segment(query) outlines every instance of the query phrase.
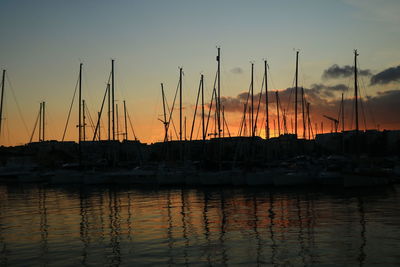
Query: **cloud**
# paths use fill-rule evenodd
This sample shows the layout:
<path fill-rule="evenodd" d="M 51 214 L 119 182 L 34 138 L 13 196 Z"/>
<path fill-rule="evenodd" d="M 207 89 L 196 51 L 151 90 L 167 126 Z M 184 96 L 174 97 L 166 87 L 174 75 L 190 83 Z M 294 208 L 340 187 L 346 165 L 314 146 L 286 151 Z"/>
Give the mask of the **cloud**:
<path fill-rule="evenodd" d="M 370 129 L 376 128 L 379 123 L 382 129 L 392 129 L 396 128 L 399 122 L 395 114 L 400 114 L 400 90 L 380 91 L 374 96 L 363 98 L 360 112 L 362 125 L 364 120 L 364 114 L 366 117 L 365 121 Z M 347 89 L 346 85 L 340 84 L 331 86 L 320 84 L 314 84 L 309 88 L 305 88 L 304 92 L 306 100 L 310 104 L 311 114 L 310 113 L 312 124 L 322 122 L 330 124 L 322 115 L 327 115 L 333 117 L 337 117 L 341 103 L 341 97 L 333 93 L 336 92 L 341 92 Z M 244 92 L 234 97 L 222 97 L 221 102 L 226 112 L 230 112 L 234 115 L 240 117 L 243 112 L 248 96 L 248 92 Z M 294 88 L 287 88 L 278 91 L 282 110 L 286 109 L 287 116 L 292 120 L 294 108 Z M 350 96 L 344 99 L 346 129 L 354 128 L 354 117 L 353 98 Z M 276 119 L 276 101 L 275 90 L 271 90 L 268 95 L 269 97 L 269 109 L 271 120 Z M 263 113 L 265 109 L 265 94 L 263 94 L 260 109 Z M 260 93 L 254 95 L 254 101 L 255 109 L 257 109 L 258 101 Z M 301 114 L 301 94 L 299 97 L 298 113 Z M 301 120 L 301 115 L 299 115 L 299 120 Z M 359 126 L 364 129 L 364 125 Z"/>
<path fill-rule="evenodd" d="M 314 89 L 321 91 L 324 90 L 334 91 L 338 91 L 342 92 L 348 90 L 348 88 L 347 86 L 343 84 L 339 84 L 331 86 L 322 84 L 315 84 L 311 85 L 311 88 Z"/>
<path fill-rule="evenodd" d="M 344 78 L 352 76 L 354 72 L 354 67 L 352 66 L 346 65 L 342 67 L 336 64 L 334 64 L 323 72 L 322 78 L 325 79 L 331 79 Z M 372 75 L 371 71 L 367 69 L 363 70 L 359 69 L 357 73 L 361 76 L 368 76 Z"/>
<path fill-rule="evenodd" d="M 243 69 L 239 67 L 235 67 L 230 70 L 232 72 L 230 73 L 237 74 L 242 74 L 243 73 Z"/>
<path fill-rule="evenodd" d="M 346 85 L 342 84 L 333 85 L 333 86 L 321 84 L 312 84 L 310 89 L 307 90 L 312 91 L 313 91 L 318 94 L 325 96 L 329 98 L 334 97 L 334 92 L 343 92 L 348 90 L 348 88 Z"/>
<path fill-rule="evenodd" d="M 371 77 L 371 85 L 382 84 L 387 84 L 391 82 L 399 82 L 400 80 L 400 64 L 399 66 L 386 69 Z"/>

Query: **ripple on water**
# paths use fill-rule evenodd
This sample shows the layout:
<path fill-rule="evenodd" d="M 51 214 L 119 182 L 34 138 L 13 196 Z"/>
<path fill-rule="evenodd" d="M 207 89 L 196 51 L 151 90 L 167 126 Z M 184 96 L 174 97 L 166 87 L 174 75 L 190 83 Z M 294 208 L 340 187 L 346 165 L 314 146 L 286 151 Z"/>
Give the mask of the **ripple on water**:
<path fill-rule="evenodd" d="M 0 185 L 0 265 L 109 265 L 113 266 L 193 264 L 206 265 L 241 264 L 245 265 L 264 264 L 285 264 L 300 265 L 323 264 L 371 264 L 394 265 L 400 264 L 400 227 L 399 186 L 376 190 L 328 190 L 321 188 L 299 189 L 241 188 L 166 188 L 152 189 L 140 188 L 76 187 L 14 186 Z"/>

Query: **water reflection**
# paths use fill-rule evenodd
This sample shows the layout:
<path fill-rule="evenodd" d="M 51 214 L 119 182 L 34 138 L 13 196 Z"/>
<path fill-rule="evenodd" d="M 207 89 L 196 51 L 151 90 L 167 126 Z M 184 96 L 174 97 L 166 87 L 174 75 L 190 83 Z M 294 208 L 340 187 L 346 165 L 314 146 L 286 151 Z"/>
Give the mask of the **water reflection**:
<path fill-rule="evenodd" d="M 41 263 L 44 267 L 48 265 L 47 259 L 48 249 L 48 226 L 49 228 L 47 217 L 46 196 L 46 192 L 43 188 L 39 188 L 38 193 L 38 213 L 40 217 L 40 234 L 41 238 L 40 245 L 41 251 L 40 255 Z"/>
<path fill-rule="evenodd" d="M 400 223 L 397 188 L 373 192 L 345 192 L 323 191 L 319 189 L 275 191 L 263 189 L 217 188 L 185 189 L 163 188 L 130 188 L 80 187 L 61 188 L 37 186 L 17 188 L 0 185 L 0 265 L 22 265 L 28 261 L 35 265 L 84 265 L 127 266 L 142 264 L 159 265 L 190 265 L 194 263 L 201 265 L 280 265 L 347 264 L 364 266 L 372 263 L 399 264 L 398 254 L 400 235 L 398 227 Z M 374 227 L 374 233 L 367 231 L 367 222 Z"/>
<path fill-rule="evenodd" d="M 276 244 L 274 230 L 274 224 L 275 213 L 273 209 L 274 209 L 274 198 L 272 193 L 270 193 L 269 198 L 269 208 L 268 210 L 269 214 L 268 216 L 270 220 L 269 225 L 269 230 L 271 242 L 271 257 L 270 257 L 272 266 L 273 265 L 275 265 L 276 249 L 277 245 Z"/>
<path fill-rule="evenodd" d="M 366 240 L 366 222 L 365 217 L 364 206 L 363 202 L 361 198 L 358 198 L 358 205 L 360 217 L 360 234 L 361 238 L 360 253 L 358 258 L 360 267 L 361 265 L 363 267 L 366 256 L 365 252 Z"/>

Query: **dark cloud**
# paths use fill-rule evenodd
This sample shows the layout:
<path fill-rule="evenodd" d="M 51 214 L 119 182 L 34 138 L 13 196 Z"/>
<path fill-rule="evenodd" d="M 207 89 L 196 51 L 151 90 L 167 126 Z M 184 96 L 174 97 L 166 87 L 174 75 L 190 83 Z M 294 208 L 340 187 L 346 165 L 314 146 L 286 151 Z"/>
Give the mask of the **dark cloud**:
<path fill-rule="evenodd" d="M 227 112 L 243 112 L 246 102 L 248 98 L 248 92 L 243 92 L 234 97 L 221 97 L 221 104 Z M 335 95 L 329 91 L 329 88 L 334 88 L 335 86 L 332 87 L 319 85 L 321 86 L 318 88 L 304 88 L 304 93 L 308 101 L 312 103 L 326 104 L 325 98 L 329 98 Z M 287 103 L 294 101 L 294 88 L 286 88 L 286 89 L 278 91 L 280 100 L 282 104 L 287 106 L 290 108 Z M 276 101 L 276 90 L 269 90 L 268 93 L 269 102 L 275 105 Z M 260 93 L 256 93 L 254 96 L 254 102 L 257 106 L 260 97 Z M 261 108 L 265 108 L 265 92 L 262 96 Z M 298 93 L 299 100 L 301 96 L 301 88 L 299 88 Z"/>
<path fill-rule="evenodd" d="M 371 77 L 371 85 L 382 84 L 387 84 L 391 82 L 399 82 L 400 80 L 400 65 L 396 67 L 389 68 Z"/>
<path fill-rule="evenodd" d="M 349 89 L 348 88 L 346 85 L 342 84 L 333 85 L 333 86 L 321 84 L 312 84 L 310 89 L 306 89 L 309 91 L 312 91 L 317 94 L 330 98 L 335 96 L 334 92 L 343 92 Z"/>
<path fill-rule="evenodd" d="M 233 74 L 242 74 L 243 73 L 243 69 L 239 67 L 236 67 L 230 70 Z"/>
<path fill-rule="evenodd" d="M 399 122 L 396 114 L 400 114 L 400 90 L 390 90 L 376 93 L 378 95 L 363 98 L 361 107 L 365 110 L 360 112 L 360 116 L 366 116 L 365 120 L 369 129 L 376 128 L 378 123 L 382 129 L 395 129 Z M 338 114 L 341 103 L 341 97 L 334 95 L 331 98 L 327 92 L 344 91 L 347 87 L 341 84 L 333 86 L 329 86 L 317 84 L 309 88 L 304 89 L 306 101 L 310 103 L 311 115 L 311 122 L 316 123 L 325 122 L 331 125 L 322 115 L 327 115 L 336 118 Z M 235 97 L 222 97 L 221 102 L 227 112 L 232 112 L 238 115 L 242 113 L 247 99 L 247 92 L 244 92 Z M 287 114 L 290 118 L 293 116 L 294 104 L 294 88 L 289 88 L 282 90 L 278 90 L 282 109 L 286 109 Z M 354 125 L 354 117 L 353 100 L 351 96 L 344 99 L 346 129 L 351 129 Z M 276 119 L 276 100 L 275 91 L 271 90 L 268 95 L 269 97 L 271 120 Z M 263 94 L 260 110 L 265 110 L 265 94 Z M 255 105 L 257 105 L 260 94 L 254 95 Z M 299 112 L 301 112 L 301 105 L 299 105 Z M 364 124 L 359 126 L 364 128 Z"/>
<path fill-rule="evenodd" d="M 354 67 L 352 66 L 346 65 L 342 67 L 341 67 L 336 64 L 334 64 L 323 72 L 322 78 L 325 79 L 329 79 L 344 78 L 352 76 L 354 72 Z M 359 69 L 357 73 L 361 76 L 368 76 L 372 75 L 371 71 L 367 69 L 363 70 Z"/>
<path fill-rule="evenodd" d="M 330 91 L 337 91 L 342 92 L 348 90 L 348 88 L 347 86 L 343 84 L 339 84 L 331 86 L 322 84 L 313 84 L 312 86 L 311 84 L 311 89 L 315 89 L 319 91 L 327 90 Z"/>

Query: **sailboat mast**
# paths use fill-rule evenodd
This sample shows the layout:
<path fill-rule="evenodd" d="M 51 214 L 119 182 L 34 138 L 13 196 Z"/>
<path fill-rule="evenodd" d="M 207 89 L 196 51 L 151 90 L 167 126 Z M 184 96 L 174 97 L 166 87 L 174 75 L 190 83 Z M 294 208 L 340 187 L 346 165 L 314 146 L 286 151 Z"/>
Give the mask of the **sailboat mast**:
<path fill-rule="evenodd" d="M 268 86 L 267 71 L 268 65 L 266 60 L 264 60 L 264 65 L 265 73 L 264 71 L 265 79 L 265 92 L 266 98 L 265 96 L 266 114 L 266 122 L 265 129 L 266 139 L 269 139 L 270 135 L 269 123 L 269 119 L 268 100 Z"/>
<path fill-rule="evenodd" d="M 182 130 L 182 68 L 183 67 L 179 68 L 180 72 L 179 81 L 179 88 L 180 104 L 179 112 L 180 120 L 180 128 L 179 137 L 181 142 L 182 140 L 182 133 L 183 135 Z"/>
<path fill-rule="evenodd" d="M 82 118 L 81 114 L 82 94 L 82 68 L 83 64 L 81 63 L 80 62 L 79 77 L 79 101 L 78 106 L 79 111 L 78 128 L 78 156 L 79 166 L 81 166 L 82 162 L 82 157 L 81 140 L 81 132 L 82 134 L 81 128 L 82 124 L 81 120 Z"/>
<path fill-rule="evenodd" d="M 275 92 L 276 96 L 276 101 L 277 113 L 278 133 L 278 138 L 280 135 L 280 122 L 279 107 L 279 98 L 278 91 Z"/>
<path fill-rule="evenodd" d="M 345 130 L 344 114 L 344 93 L 342 93 L 341 105 L 342 125 L 342 132 L 346 131 Z"/>
<path fill-rule="evenodd" d="M 163 83 L 161 83 L 161 89 L 163 105 L 163 113 L 164 119 L 163 121 L 165 133 L 164 138 L 164 142 L 168 141 L 168 126 L 167 126 L 168 124 L 166 116 L 165 98 L 165 95 L 163 87 Z"/>
<path fill-rule="evenodd" d="M 82 102 L 82 68 L 83 64 L 81 63 L 80 62 L 79 79 L 79 105 L 78 103 L 79 108 L 79 112 L 78 127 L 78 133 L 79 131 L 78 138 L 79 145 L 82 139 L 82 135 L 81 137 L 82 131 L 81 132 L 82 122 Z"/>
<path fill-rule="evenodd" d="M 108 82 L 107 86 L 108 102 L 108 113 L 107 111 L 108 117 L 108 141 L 112 140 L 111 139 L 111 120 L 110 115 L 111 115 L 110 111 L 111 113 L 111 108 L 110 104 L 111 100 L 110 97 L 111 99 L 110 89 L 110 85 Z"/>
<path fill-rule="evenodd" d="M 186 116 L 184 116 L 184 140 L 186 141 L 187 140 L 187 136 L 186 131 L 187 127 L 185 126 L 187 126 L 186 121 L 187 123 Z"/>
<path fill-rule="evenodd" d="M 112 84 L 112 88 L 111 92 L 112 92 L 111 98 L 112 114 L 112 140 L 115 140 L 115 97 L 114 99 L 115 92 L 115 88 L 114 71 L 114 60 L 112 60 L 112 67 L 111 76 Z"/>
<path fill-rule="evenodd" d="M 255 136 L 254 129 L 254 95 L 254 90 L 253 92 L 254 86 L 254 63 L 251 63 L 251 136 L 253 137 Z"/>
<path fill-rule="evenodd" d="M 45 141 L 45 102 L 43 101 L 42 105 L 43 109 L 42 116 L 43 116 L 42 123 L 42 141 Z"/>
<path fill-rule="evenodd" d="M 224 106 L 222 106 L 222 136 L 224 139 L 225 135 L 225 127 L 224 120 L 225 122 L 224 110 Z"/>
<path fill-rule="evenodd" d="M 98 133 L 98 138 L 100 142 L 101 140 L 101 124 L 100 126 L 101 120 L 101 112 L 98 112 L 98 128 L 99 132 Z"/>
<path fill-rule="evenodd" d="M 40 102 L 39 118 L 39 134 L 38 141 L 41 142 L 42 140 L 42 110 L 43 102 Z"/>
<path fill-rule="evenodd" d="M 86 141 L 86 121 L 85 110 L 86 106 L 85 108 L 86 104 L 85 106 L 85 100 L 82 100 L 82 107 L 83 123 L 82 125 L 83 129 L 83 141 Z"/>
<path fill-rule="evenodd" d="M 284 129 L 284 134 L 287 134 L 287 120 L 286 113 L 286 109 L 283 109 L 283 123 L 284 127 L 283 131 Z"/>
<path fill-rule="evenodd" d="M 297 115 L 298 107 L 297 109 L 298 103 L 298 59 L 299 51 L 296 51 L 296 63 L 295 80 L 295 112 L 294 110 L 295 116 L 295 135 L 297 139 Z"/>
<path fill-rule="evenodd" d="M 2 118 L 3 106 L 4 95 L 5 85 L 5 77 L 6 71 L 4 68 L 2 76 L 2 83 L 1 87 L 2 89 L 1 93 L 0 108 L 0 135 L 1 137 L 2 124 L 3 116 Z"/>
<path fill-rule="evenodd" d="M 302 114 L 303 130 L 303 138 L 306 139 L 306 129 L 305 112 L 305 104 L 304 91 L 304 87 L 301 87 L 302 101 L 301 108 L 302 106 Z"/>
<path fill-rule="evenodd" d="M 218 70 L 217 68 L 218 75 L 217 73 L 218 81 L 218 89 L 217 104 L 216 106 L 217 110 L 217 114 L 218 132 L 218 137 L 221 137 L 221 105 L 220 96 L 221 98 L 220 89 L 220 47 L 217 48 L 218 52 L 217 58 L 218 66 Z"/>
<path fill-rule="evenodd" d="M 204 110 L 204 77 L 202 73 L 201 75 L 201 87 L 202 103 L 202 133 L 203 141 L 204 141 L 206 137 L 205 134 L 205 119 L 204 115 L 205 117 Z"/>
<path fill-rule="evenodd" d="M 355 100 L 355 114 L 356 132 L 360 131 L 359 130 L 359 126 L 358 109 L 358 90 L 357 73 L 357 56 L 359 55 L 357 52 L 357 50 L 354 50 L 354 84 L 355 92 L 354 90 Z"/>
<path fill-rule="evenodd" d="M 127 123 L 127 115 L 126 108 L 126 104 L 125 100 L 123 101 L 124 107 L 124 116 L 125 132 L 125 139 L 127 142 L 128 138 Z"/>
<path fill-rule="evenodd" d="M 115 104 L 116 112 L 116 138 L 119 142 L 119 121 L 118 108 L 118 104 Z"/>
<path fill-rule="evenodd" d="M 310 112 L 310 103 L 307 102 L 306 104 L 307 110 L 307 114 L 308 130 L 308 139 L 311 140 L 311 127 Z"/>

